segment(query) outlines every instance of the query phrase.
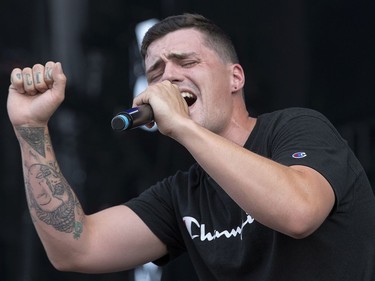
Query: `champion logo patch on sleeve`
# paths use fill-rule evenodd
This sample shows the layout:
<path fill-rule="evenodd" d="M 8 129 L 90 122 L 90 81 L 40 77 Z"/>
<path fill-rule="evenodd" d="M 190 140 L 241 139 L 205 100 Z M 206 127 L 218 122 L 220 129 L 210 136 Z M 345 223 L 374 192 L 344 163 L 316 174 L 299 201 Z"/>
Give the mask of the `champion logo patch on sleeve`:
<path fill-rule="evenodd" d="M 306 157 L 308 155 L 304 152 L 297 152 L 292 154 L 292 158 L 299 159 Z"/>

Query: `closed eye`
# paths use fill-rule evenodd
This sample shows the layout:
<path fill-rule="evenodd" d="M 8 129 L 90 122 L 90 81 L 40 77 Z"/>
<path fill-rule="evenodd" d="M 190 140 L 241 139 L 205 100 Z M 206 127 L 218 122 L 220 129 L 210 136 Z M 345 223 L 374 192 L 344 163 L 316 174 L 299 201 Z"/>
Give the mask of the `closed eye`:
<path fill-rule="evenodd" d="M 193 66 L 197 64 L 198 62 L 194 60 L 195 61 L 185 61 L 181 63 L 181 66 L 185 68 L 188 68 Z"/>

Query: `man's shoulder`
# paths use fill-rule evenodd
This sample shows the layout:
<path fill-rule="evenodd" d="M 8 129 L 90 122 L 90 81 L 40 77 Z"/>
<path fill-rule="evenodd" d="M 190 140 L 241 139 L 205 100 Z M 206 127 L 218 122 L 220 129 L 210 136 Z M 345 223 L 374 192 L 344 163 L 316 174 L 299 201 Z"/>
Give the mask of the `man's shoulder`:
<path fill-rule="evenodd" d="M 305 107 L 288 107 L 290 108 L 285 108 L 262 114 L 261 116 L 269 116 L 278 117 L 293 118 L 301 116 L 309 116 L 320 117 L 324 117 L 324 115 L 320 112 L 314 109 Z"/>
<path fill-rule="evenodd" d="M 302 107 L 288 107 L 290 108 L 285 108 L 261 114 L 257 117 L 259 122 L 264 124 L 262 125 L 269 124 L 277 124 L 282 126 L 287 123 L 293 120 L 297 121 L 298 120 L 308 120 L 313 121 L 313 119 L 322 121 L 325 123 L 330 123 L 327 117 L 323 114 L 315 109 Z"/>

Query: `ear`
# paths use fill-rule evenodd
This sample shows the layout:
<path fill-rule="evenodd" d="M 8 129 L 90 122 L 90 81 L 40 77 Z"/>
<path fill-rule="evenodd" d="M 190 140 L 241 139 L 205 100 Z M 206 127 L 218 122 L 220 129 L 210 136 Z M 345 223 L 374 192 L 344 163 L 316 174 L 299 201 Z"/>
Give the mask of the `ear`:
<path fill-rule="evenodd" d="M 241 90 L 244 86 L 245 82 L 245 76 L 244 71 L 241 65 L 239 64 L 233 64 L 232 67 L 232 83 L 231 88 L 232 92 L 237 92 Z"/>

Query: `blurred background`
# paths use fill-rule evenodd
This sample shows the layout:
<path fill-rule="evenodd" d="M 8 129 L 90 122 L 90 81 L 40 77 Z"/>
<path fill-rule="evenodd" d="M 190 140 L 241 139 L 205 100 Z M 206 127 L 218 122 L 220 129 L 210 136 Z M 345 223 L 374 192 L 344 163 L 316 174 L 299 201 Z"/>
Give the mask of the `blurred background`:
<path fill-rule="evenodd" d="M 137 27 L 149 19 L 157 20 L 170 15 L 185 12 L 201 13 L 216 22 L 231 35 L 246 73 L 246 100 L 252 116 L 285 107 L 298 106 L 314 108 L 327 116 L 347 140 L 366 170 L 373 185 L 375 180 L 375 112 L 374 108 L 375 70 L 375 1 L 333 0 L 246 1 L 148 0 L 127 1 L 119 0 L 17 0 L 0 0 L 0 151 L 1 155 L 0 200 L 0 279 L 6 281 L 83 280 L 134 281 L 134 271 L 94 275 L 58 272 L 50 264 L 34 229 L 28 212 L 24 191 L 19 147 L 7 117 L 6 102 L 10 71 L 15 67 L 23 67 L 52 60 L 62 62 L 68 81 L 66 100 L 56 113 L 50 123 L 53 143 L 62 170 L 80 198 L 86 212 L 91 213 L 113 205 L 120 204 L 135 196 L 155 182 L 173 173 L 178 169 L 186 169 L 193 161 L 190 155 L 178 144 L 157 132 L 139 129 L 120 134 L 112 132 L 110 121 L 116 112 L 131 105 L 134 90 L 142 80 L 143 70 L 138 51 Z M 187 255 L 183 256 L 162 269 L 162 280 L 197 280 Z"/>

